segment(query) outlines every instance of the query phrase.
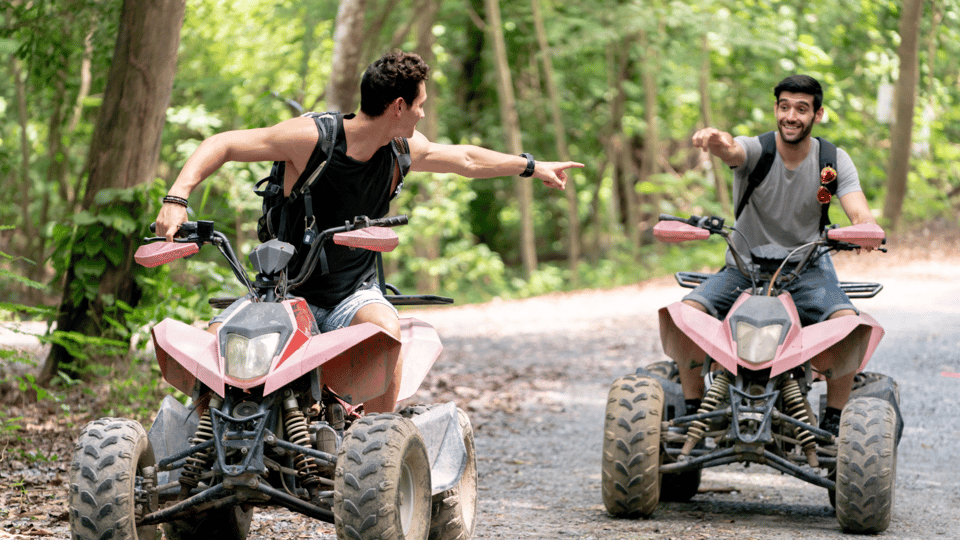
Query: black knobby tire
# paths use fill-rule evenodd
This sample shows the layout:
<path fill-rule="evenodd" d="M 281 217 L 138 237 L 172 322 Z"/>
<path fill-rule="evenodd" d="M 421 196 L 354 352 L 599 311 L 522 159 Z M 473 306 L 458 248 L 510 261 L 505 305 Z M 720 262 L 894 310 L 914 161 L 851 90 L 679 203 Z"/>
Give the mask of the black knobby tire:
<path fill-rule="evenodd" d="M 660 485 L 660 500 L 674 502 L 687 502 L 698 493 L 702 475 L 702 467 L 678 473 L 665 473 L 661 476 Z M 671 360 L 654 362 L 644 368 L 649 372 L 674 383 L 681 384 L 679 369 L 676 363 Z M 672 420 L 664 412 L 663 417 L 666 420 Z M 683 411 L 678 411 L 678 414 L 683 414 Z M 668 462 L 664 458 L 662 462 Z M 683 445 L 679 443 L 678 447 Z"/>
<path fill-rule="evenodd" d="M 457 485 L 432 497 L 429 540 L 468 540 L 472 537 L 476 524 L 478 479 L 474 435 L 468 415 L 461 409 L 457 407 L 458 419 L 463 435 L 463 441 L 467 454 L 466 467 Z M 409 406 L 399 413 L 408 418 L 426 412 L 431 406 Z"/>
<path fill-rule="evenodd" d="M 424 443 L 416 426 L 407 419 L 395 414 L 370 414 L 356 421 L 346 433 L 338 455 L 335 477 L 333 510 L 338 538 L 356 540 L 424 540 L 428 537 L 431 508 L 431 483 L 429 462 Z"/>
<path fill-rule="evenodd" d="M 154 540 L 157 530 L 156 525 L 136 527 L 137 491 L 142 488 L 143 468 L 155 466 L 155 459 L 151 444 L 143 427 L 137 421 L 115 418 L 102 418 L 88 424 L 82 428 L 74 453 L 70 473 L 69 512 L 71 535 L 74 540 Z M 157 510 L 156 498 L 149 500 L 141 497 L 140 513 L 144 514 Z"/>
<path fill-rule="evenodd" d="M 896 444 L 895 440 L 896 418 L 892 405 L 886 401 L 878 398 L 863 397 L 850 400 L 842 411 L 840 430 L 837 440 L 838 450 L 835 497 L 837 518 L 844 532 L 875 534 L 887 529 L 891 521 L 896 470 Z"/>
<path fill-rule="evenodd" d="M 659 376 L 667 380 L 680 384 L 680 380 L 679 369 L 675 362 L 670 360 L 655 362 L 645 367 L 644 369 L 651 373 Z"/>
<path fill-rule="evenodd" d="M 166 540 L 245 540 L 249 532 L 254 510 L 253 508 L 245 509 L 239 506 L 210 510 L 195 518 L 164 523 L 162 527 Z"/>
<path fill-rule="evenodd" d="M 602 492 L 604 504 L 610 514 L 620 517 L 649 517 L 654 511 L 659 502 L 660 488 L 660 463 L 661 415 L 663 408 L 663 392 L 659 383 L 653 378 L 633 375 L 629 375 L 619 379 L 612 384 L 608 396 L 605 421 L 602 460 Z"/>

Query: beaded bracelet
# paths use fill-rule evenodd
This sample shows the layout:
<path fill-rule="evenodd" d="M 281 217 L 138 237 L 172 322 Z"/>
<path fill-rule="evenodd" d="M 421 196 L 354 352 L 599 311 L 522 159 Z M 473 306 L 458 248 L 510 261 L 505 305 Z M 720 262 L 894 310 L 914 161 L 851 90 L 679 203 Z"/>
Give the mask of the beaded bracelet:
<path fill-rule="evenodd" d="M 163 203 L 171 203 L 176 204 L 182 206 L 186 208 L 189 206 L 188 200 L 184 198 L 170 195 L 165 195 L 162 200 Z"/>

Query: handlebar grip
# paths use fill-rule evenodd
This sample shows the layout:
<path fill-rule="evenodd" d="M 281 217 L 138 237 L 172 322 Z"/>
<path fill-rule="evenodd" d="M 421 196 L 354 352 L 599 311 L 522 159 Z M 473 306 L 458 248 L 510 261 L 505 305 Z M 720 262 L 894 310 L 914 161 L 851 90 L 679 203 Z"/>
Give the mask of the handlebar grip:
<path fill-rule="evenodd" d="M 409 220 L 408 216 L 404 214 L 405 215 L 392 216 L 378 219 L 372 221 L 371 225 L 387 227 L 392 227 L 404 225 L 408 224 Z"/>
<path fill-rule="evenodd" d="M 191 221 L 187 221 L 180 224 L 176 237 L 182 237 L 182 236 L 194 233 L 197 231 L 197 222 Z M 154 222 L 149 225 L 150 232 L 156 234 L 156 223 Z"/>
<path fill-rule="evenodd" d="M 682 218 L 668 214 L 662 213 L 660 214 L 659 215 L 659 221 L 680 221 L 684 222 L 688 220 L 686 220 Z"/>

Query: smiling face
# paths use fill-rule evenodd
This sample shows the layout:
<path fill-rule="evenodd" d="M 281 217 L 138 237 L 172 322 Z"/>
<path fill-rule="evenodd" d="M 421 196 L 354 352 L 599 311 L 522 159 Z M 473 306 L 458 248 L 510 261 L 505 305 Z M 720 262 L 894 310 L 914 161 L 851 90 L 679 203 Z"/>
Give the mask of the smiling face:
<path fill-rule="evenodd" d="M 810 94 L 782 91 L 778 98 L 775 111 L 778 129 L 782 141 L 791 144 L 799 144 L 809 137 L 813 126 L 821 120 L 823 113 L 822 107 L 814 110 L 814 97 Z"/>

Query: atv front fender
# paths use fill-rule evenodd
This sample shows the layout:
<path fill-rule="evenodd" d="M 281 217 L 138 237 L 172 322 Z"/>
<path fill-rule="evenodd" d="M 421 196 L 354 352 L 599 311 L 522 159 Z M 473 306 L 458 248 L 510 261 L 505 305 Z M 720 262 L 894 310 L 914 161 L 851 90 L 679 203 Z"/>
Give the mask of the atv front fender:
<path fill-rule="evenodd" d="M 431 469 L 432 494 L 436 495 L 455 487 L 466 469 L 468 456 L 463 440 L 463 432 L 460 426 L 456 404 L 451 401 L 442 405 L 431 407 L 424 413 L 413 416 L 410 420 L 418 427 L 426 447 Z"/>

